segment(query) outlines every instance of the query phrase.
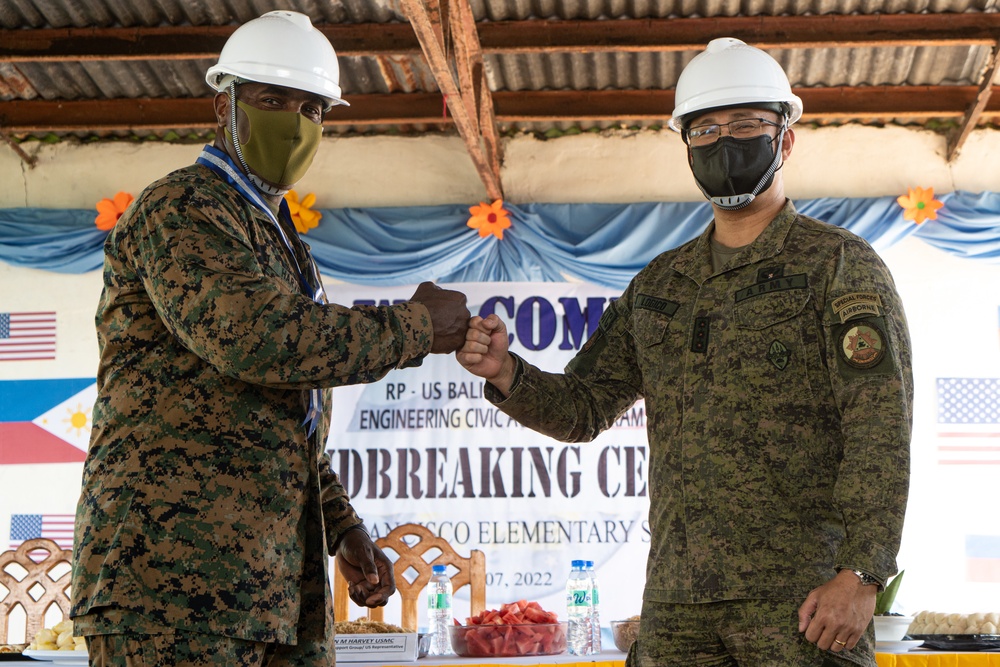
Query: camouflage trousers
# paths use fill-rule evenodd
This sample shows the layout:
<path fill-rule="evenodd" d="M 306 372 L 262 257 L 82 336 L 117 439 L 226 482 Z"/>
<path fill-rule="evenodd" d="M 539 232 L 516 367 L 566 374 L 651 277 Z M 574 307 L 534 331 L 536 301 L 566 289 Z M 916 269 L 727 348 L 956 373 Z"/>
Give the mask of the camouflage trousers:
<path fill-rule="evenodd" d="M 90 667 L 334 667 L 336 663 L 333 647 L 329 643 L 303 642 L 293 646 L 249 641 L 220 636 L 175 630 L 163 633 L 149 634 L 136 634 L 128 633 L 86 636 Z"/>
<path fill-rule="evenodd" d="M 874 651 L 874 631 L 872 623 L 853 650 L 836 653 L 822 650 L 808 641 L 798 630 L 798 609 L 803 600 L 743 600 L 701 604 L 674 604 L 643 601 L 639 634 L 628 655 L 625 667 L 662 667 L 673 666 L 694 667 L 876 667 Z"/>

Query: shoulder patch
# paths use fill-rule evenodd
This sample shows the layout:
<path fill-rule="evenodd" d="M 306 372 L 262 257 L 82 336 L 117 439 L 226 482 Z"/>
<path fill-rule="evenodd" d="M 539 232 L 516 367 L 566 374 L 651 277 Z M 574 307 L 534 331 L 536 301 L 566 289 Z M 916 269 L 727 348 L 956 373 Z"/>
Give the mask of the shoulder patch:
<path fill-rule="evenodd" d="M 882 303 L 879 294 L 871 292 L 854 292 L 838 297 L 831 302 L 831 307 L 834 315 L 839 317 L 841 323 L 845 323 L 849 320 L 860 316 L 869 315 L 880 317 L 882 313 Z"/>
<path fill-rule="evenodd" d="M 866 320 L 862 320 L 843 328 L 839 341 L 838 349 L 844 362 L 853 368 L 865 370 L 876 367 L 884 359 L 887 349 L 887 342 L 881 329 L 871 322 Z"/>

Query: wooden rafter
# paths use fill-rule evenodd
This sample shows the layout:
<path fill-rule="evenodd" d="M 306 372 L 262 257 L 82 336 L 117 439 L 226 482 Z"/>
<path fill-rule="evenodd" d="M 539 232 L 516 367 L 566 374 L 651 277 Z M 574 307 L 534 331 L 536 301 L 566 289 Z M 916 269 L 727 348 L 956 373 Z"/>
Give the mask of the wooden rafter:
<path fill-rule="evenodd" d="M 491 199 L 503 199 L 503 192 L 499 170 L 499 161 L 494 150 L 492 156 L 489 144 L 484 138 L 478 111 L 482 103 L 482 95 L 477 105 L 476 96 L 472 57 L 480 51 L 475 30 L 463 26 L 462 7 L 455 7 L 460 1 L 467 4 L 468 0 L 401 0 L 401 4 L 421 45 L 421 49 L 439 87 L 444 95 L 456 127 L 465 144 L 474 165 Z M 458 63 L 457 69 L 449 47 L 457 41 L 462 41 L 463 63 Z M 455 10 L 456 16 L 448 18 L 451 10 Z M 471 21 L 471 9 L 466 8 L 469 15 Z M 481 67 L 481 54 L 478 61 Z"/>
<path fill-rule="evenodd" d="M 478 25 L 483 50 L 489 54 L 501 53 L 685 51 L 702 50 L 709 41 L 720 36 L 735 37 L 761 48 L 787 48 L 933 46 L 992 44 L 1000 27 L 1000 14 L 968 13 L 939 14 L 907 14 L 711 17 L 707 18 L 551 21 L 485 22 Z"/>
<path fill-rule="evenodd" d="M 733 36 L 763 48 L 817 48 L 826 47 L 992 45 L 1000 29 L 1000 13 L 975 13 L 721 17 L 702 18 L 565 21 L 534 20 L 478 23 L 476 27 L 483 52 L 488 55 L 506 53 L 624 51 L 681 51 L 702 49 L 707 42 L 720 35 Z M 173 60 L 216 57 L 235 26 L 178 26 L 170 27 L 40 29 L 36 30 L 0 30 L 0 62 L 116 60 Z M 422 49 L 411 25 L 401 23 L 372 24 L 323 24 L 316 26 L 328 36 L 341 56 L 416 55 Z"/>
<path fill-rule="evenodd" d="M 468 0 L 450 0 L 457 73 L 465 102 L 471 113 L 476 116 L 485 155 L 492 173 L 496 175 L 497 182 L 500 183 L 500 169 L 502 161 L 502 151 L 492 98 L 488 82 L 475 22 Z"/>
<path fill-rule="evenodd" d="M 210 98 L 79 100 L 68 101 L 20 100 L 0 102 L 0 129 L 13 135 L 46 131 L 204 129 L 216 127 Z M 962 118 L 981 92 L 978 86 L 869 86 L 858 87 L 798 88 L 793 91 L 803 99 L 805 110 L 803 122 L 814 120 L 887 118 Z M 496 119 L 501 123 L 528 122 L 619 121 L 666 121 L 673 107 L 674 90 L 650 90 L 560 91 L 500 91 L 492 93 Z M 363 126 L 412 124 L 447 125 L 456 119 L 454 115 L 442 119 L 443 96 L 439 93 L 349 95 L 350 107 L 337 107 L 326 116 L 325 124 L 329 126 Z M 981 116 L 1000 117 L 1000 96 L 994 96 L 984 104 Z"/>
<path fill-rule="evenodd" d="M 217 57 L 229 36 L 235 31 L 236 26 L 185 26 L 118 28 L 70 28 L 27 30 L 0 30 L 0 62 L 45 61 L 142 60 L 179 60 Z M 420 46 L 410 25 L 401 23 L 374 24 L 323 24 L 316 26 L 331 40 L 340 56 L 415 55 L 420 54 Z"/>
<path fill-rule="evenodd" d="M 990 100 L 994 81 L 1000 62 L 1000 43 L 994 45 L 975 99 L 969 106 L 958 130 L 949 137 L 947 152 L 947 161 L 952 161 L 957 157 L 968 136 L 977 125 Z"/>

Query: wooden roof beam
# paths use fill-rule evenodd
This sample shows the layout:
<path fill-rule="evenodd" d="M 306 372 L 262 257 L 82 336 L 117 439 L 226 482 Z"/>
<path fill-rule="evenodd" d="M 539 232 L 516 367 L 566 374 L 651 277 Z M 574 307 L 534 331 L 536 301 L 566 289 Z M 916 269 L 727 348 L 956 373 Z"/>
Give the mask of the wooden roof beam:
<path fill-rule="evenodd" d="M 583 20 L 554 21 L 536 20 L 477 23 L 476 28 L 484 54 L 613 51 L 689 51 L 702 49 L 707 42 L 720 35 L 733 36 L 763 48 L 807 48 L 865 46 L 993 45 L 1000 30 L 1000 13 L 963 13 L 726 17 L 671 19 Z M 79 28 L 24 30 L 0 30 L 0 62 L 118 60 L 169 60 L 216 57 L 236 26 L 179 26 L 175 27 Z M 321 24 L 316 27 L 326 34 L 341 56 L 417 55 L 422 48 L 410 24 L 385 23 L 381 24 Z"/>
<path fill-rule="evenodd" d="M 449 0 L 401 0 L 401 4 L 421 45 L 424 56 L 445 98 L 457 129 L 464 142 L 475 167 L 491 199 L 502 199 L 503 195 L 498 162 L 489 155 L 476 109 L 475 93 L 468 79 L 464 87 L 453 70 L 449 45 L 453 43 L 452 21 L 448 17 L 449 10 L 454 4 Z M 466 56 L 479 46 L 466 44 Z M 460 25 L 462 19 L 459 15 L 456 19 Z"/>
<path fill-rule="evenodd" d="M 217 58 L 228 38 L 238 26 L 191 26 L 112 28 L 72 28 L 25 30 L 0 30 L 0 62 L 124 60 L 181 60 L 201 58 Z M 340 56 L 415 55 L 420 54 L 420 45 L 411 25 L 400 23 L 372 24 L 320 24 L 315 26 L 328 37 Z"/>
<path fill-rule="evenodd" d="M 0 131 L 15 135 L 29 132 L 107 130 L 211 129 L 216 128 L 211 97 L 180 99 L 131 99 L 58 101 L 36 100 L 0 101 Z M 794 92 L 803 99 L 805 110 L 802 123 L 818 120 L 884 118 L 962 118 L 979 94 L 978 86 L 870 86 L 866 87 L 798 88 Z M 563 122 L 637 120 L 666 121 L 674 104 L 674 90 L 608 90 L 602 91 L 502 91 L 492 93 L 497 121 L 501 123 L 543 121 Z M 326 126 L 349 126 L 423 124 L 447 125 L 453 122 L 454 116 L 442 117 L 443 96 L 439 93 L 349 95 L 350 107 L 335 107 L 324 120 Z M 1000 96 L 993 96 L 985 103 L 981 116 L 1000 117 Z"/>
<path fill-rule="evenodd" d="M 640 19 L 618 20 L 482 22 L 477 25 L 484 51 L 489 54 L 514 53 L 648 51 L 700 51 L 712 39 L 722 36 L 735 37 L 761 48 L 806 48 L 980 45 L 993 44 L 1000 29 L 1000 13 L 936 13 L 932 14 L 897 14 L 719 17 L 674 19 Z"/>
<path fill-rule="evenodd" d="M 499 138 L 500 134 L 495 117 L 491 91 L 489 87 L 481 48 L 474 18 L 468 0 L 449 0 L 456 69 L 464 100 L 470 114 L 476 118 L 484 152 L 490 169 L 499 184 L 502 159 L 502 145 Z"/>
<path fill-rule="evenodd" d="M 957 157 L 968 136 L 977 125 L 979 120 L 991 97 L 994 81 L 1000 61 L 1000 43 L 994 45 L 975 100 L 969 106 L 966 112 L 961 125 L 949 138 L 947 149 L 947 159 L 950 163 Z"/>

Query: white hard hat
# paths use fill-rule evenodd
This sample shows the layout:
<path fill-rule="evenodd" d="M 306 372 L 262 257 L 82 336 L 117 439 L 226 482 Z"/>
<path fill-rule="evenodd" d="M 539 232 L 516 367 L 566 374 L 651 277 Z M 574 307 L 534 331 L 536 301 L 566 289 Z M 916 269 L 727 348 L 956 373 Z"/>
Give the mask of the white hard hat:
<path fill-rule="evenodd" d="M 669 126 L 676 131 L 681 131 L 686 117 L 715 108 L 743 106 L 749 107 L 782 104 L 787 108 L 789 126 L 802 116 L 802 100 L 792 92 L 787 76 L 777 61 L 765 52 L 734 38 L 719 38 L 711 41 L 704 51 L 695 56 L 683 70 L 676 86 L 675 105 Z"/>
<path fill-rule="evenodd" d="M 342 98 L 342 91 L 339 82 L 339 65 L 334 48 L 324 34 L 313 26 L 308 16 L 293 11 L 280 10 L 269 12 L 240 26 L 229 38 L 223 48 L 217 64 L 207 70 L 206 81 L 214 90 L 222 92 L 235 79 L 271 84 L 297 89 L 316 94 L 326 100 L 328 109 L 336 104 L 349 105 Z"/>

